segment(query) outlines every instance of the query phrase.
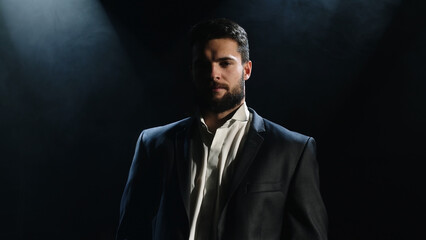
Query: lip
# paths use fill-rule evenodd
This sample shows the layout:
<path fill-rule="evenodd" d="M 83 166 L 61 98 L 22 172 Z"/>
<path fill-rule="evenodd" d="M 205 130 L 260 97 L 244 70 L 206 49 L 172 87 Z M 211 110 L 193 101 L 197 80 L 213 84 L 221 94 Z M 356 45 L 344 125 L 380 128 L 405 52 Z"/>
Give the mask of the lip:
<path fill-rule="evenodd" d="M 223 90 L 225 89 L 221 88 L 212 88 L 211 91 L 213 93 L 218 93 L 222 91 Z"/>
<path fill-rule="evenodd" d="M 224 87 L 218 86 L 215 86 L 211 87 L 211 90 L 214 91 L 226 90 L 226 88 Z"/>
<path fill-rule="evenodd" d="M 227 89 L 227 86 L 218 84 L 215 84 L 210 86 L 212 87 L 210 88 L 215 89 Z"/>

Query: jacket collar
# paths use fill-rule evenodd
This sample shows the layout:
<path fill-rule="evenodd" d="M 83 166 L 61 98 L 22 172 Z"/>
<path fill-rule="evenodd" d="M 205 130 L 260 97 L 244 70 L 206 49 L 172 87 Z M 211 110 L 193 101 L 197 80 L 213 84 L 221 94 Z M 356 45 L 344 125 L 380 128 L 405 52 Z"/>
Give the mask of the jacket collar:
<path fill-rule="evenodd" d="M 189 219 L 190 186 L 191 173 L 190 152 L 190 142 L 191 136 L 193 131 L 196 126 L 196 121 L 194 116 L 193 116 L 184 121 L 183 126 L 180 130 L 176 132 L 175 145 L 175 151 L 177 171 L 178 181 L 182 200 L 184 205 L 189 227 Z"/>
<path fill-rule="evenodd" d="M 251 129 L 252 127 L 254 131 L 258 133 L 265 132 L 265 130 L 264 119 L 255 112 L 252 108 L 248 108 L 249 112 L 251 112 L 253 115 L 252 123 L 251 124 Z"/>

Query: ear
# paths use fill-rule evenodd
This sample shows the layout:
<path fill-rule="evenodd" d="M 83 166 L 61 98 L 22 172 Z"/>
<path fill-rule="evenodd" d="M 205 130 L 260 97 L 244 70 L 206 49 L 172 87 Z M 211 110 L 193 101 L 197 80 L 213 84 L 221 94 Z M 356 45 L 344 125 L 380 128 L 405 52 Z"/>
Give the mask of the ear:
<path fill-rule="evenodd" d="M 245 63 L 243 65 L 244 80 L 248 80 L 250 78 L 252 69 L 252 61 L 248 60 L 250 61 L 248 61 Z"/>

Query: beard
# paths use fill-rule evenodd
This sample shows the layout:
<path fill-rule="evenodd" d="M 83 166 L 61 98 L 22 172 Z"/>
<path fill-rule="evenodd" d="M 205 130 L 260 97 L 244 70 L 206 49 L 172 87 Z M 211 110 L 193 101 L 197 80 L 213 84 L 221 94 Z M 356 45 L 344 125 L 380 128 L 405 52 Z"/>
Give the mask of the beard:
<path fill-rule="evenodd" d="M 216 113 L 221 113 L 233 108 L 241 103 L 245 96 L 245 90 L 244 92 L 245 85 L 244 76 L 243 73 L 240 81 L 239 85 L 232 89 L 228 92 L 220 99 L 212 99 L 211 93 L 207 94 L 203 94 L 199 91 L 198 97 L 199 107 L 203 110 L 207 110 Z"/>

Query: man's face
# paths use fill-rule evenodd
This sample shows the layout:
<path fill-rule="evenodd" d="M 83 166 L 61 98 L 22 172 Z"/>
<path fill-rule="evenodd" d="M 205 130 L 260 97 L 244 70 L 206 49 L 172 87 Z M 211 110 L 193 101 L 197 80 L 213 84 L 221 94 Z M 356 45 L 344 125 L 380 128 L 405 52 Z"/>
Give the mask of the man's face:
<path fill-rule="evenodd" d="M 228 38 L 221 38 L 219 39 L 213 39 L 209 41 L 203 46 L 194 46 L 192 59 L 192 74 L 196 89 L 200 107 L 205 110 L 209 110 L 218 113 L 231 109 L 240 104 L 244 100 L 245 94 L 245 86 L 244 82 L 250 77 L 251 71 L 251 61 L 242 64 L 241 55 L 238 51 L 238 45 L 236 41 Z"/>

